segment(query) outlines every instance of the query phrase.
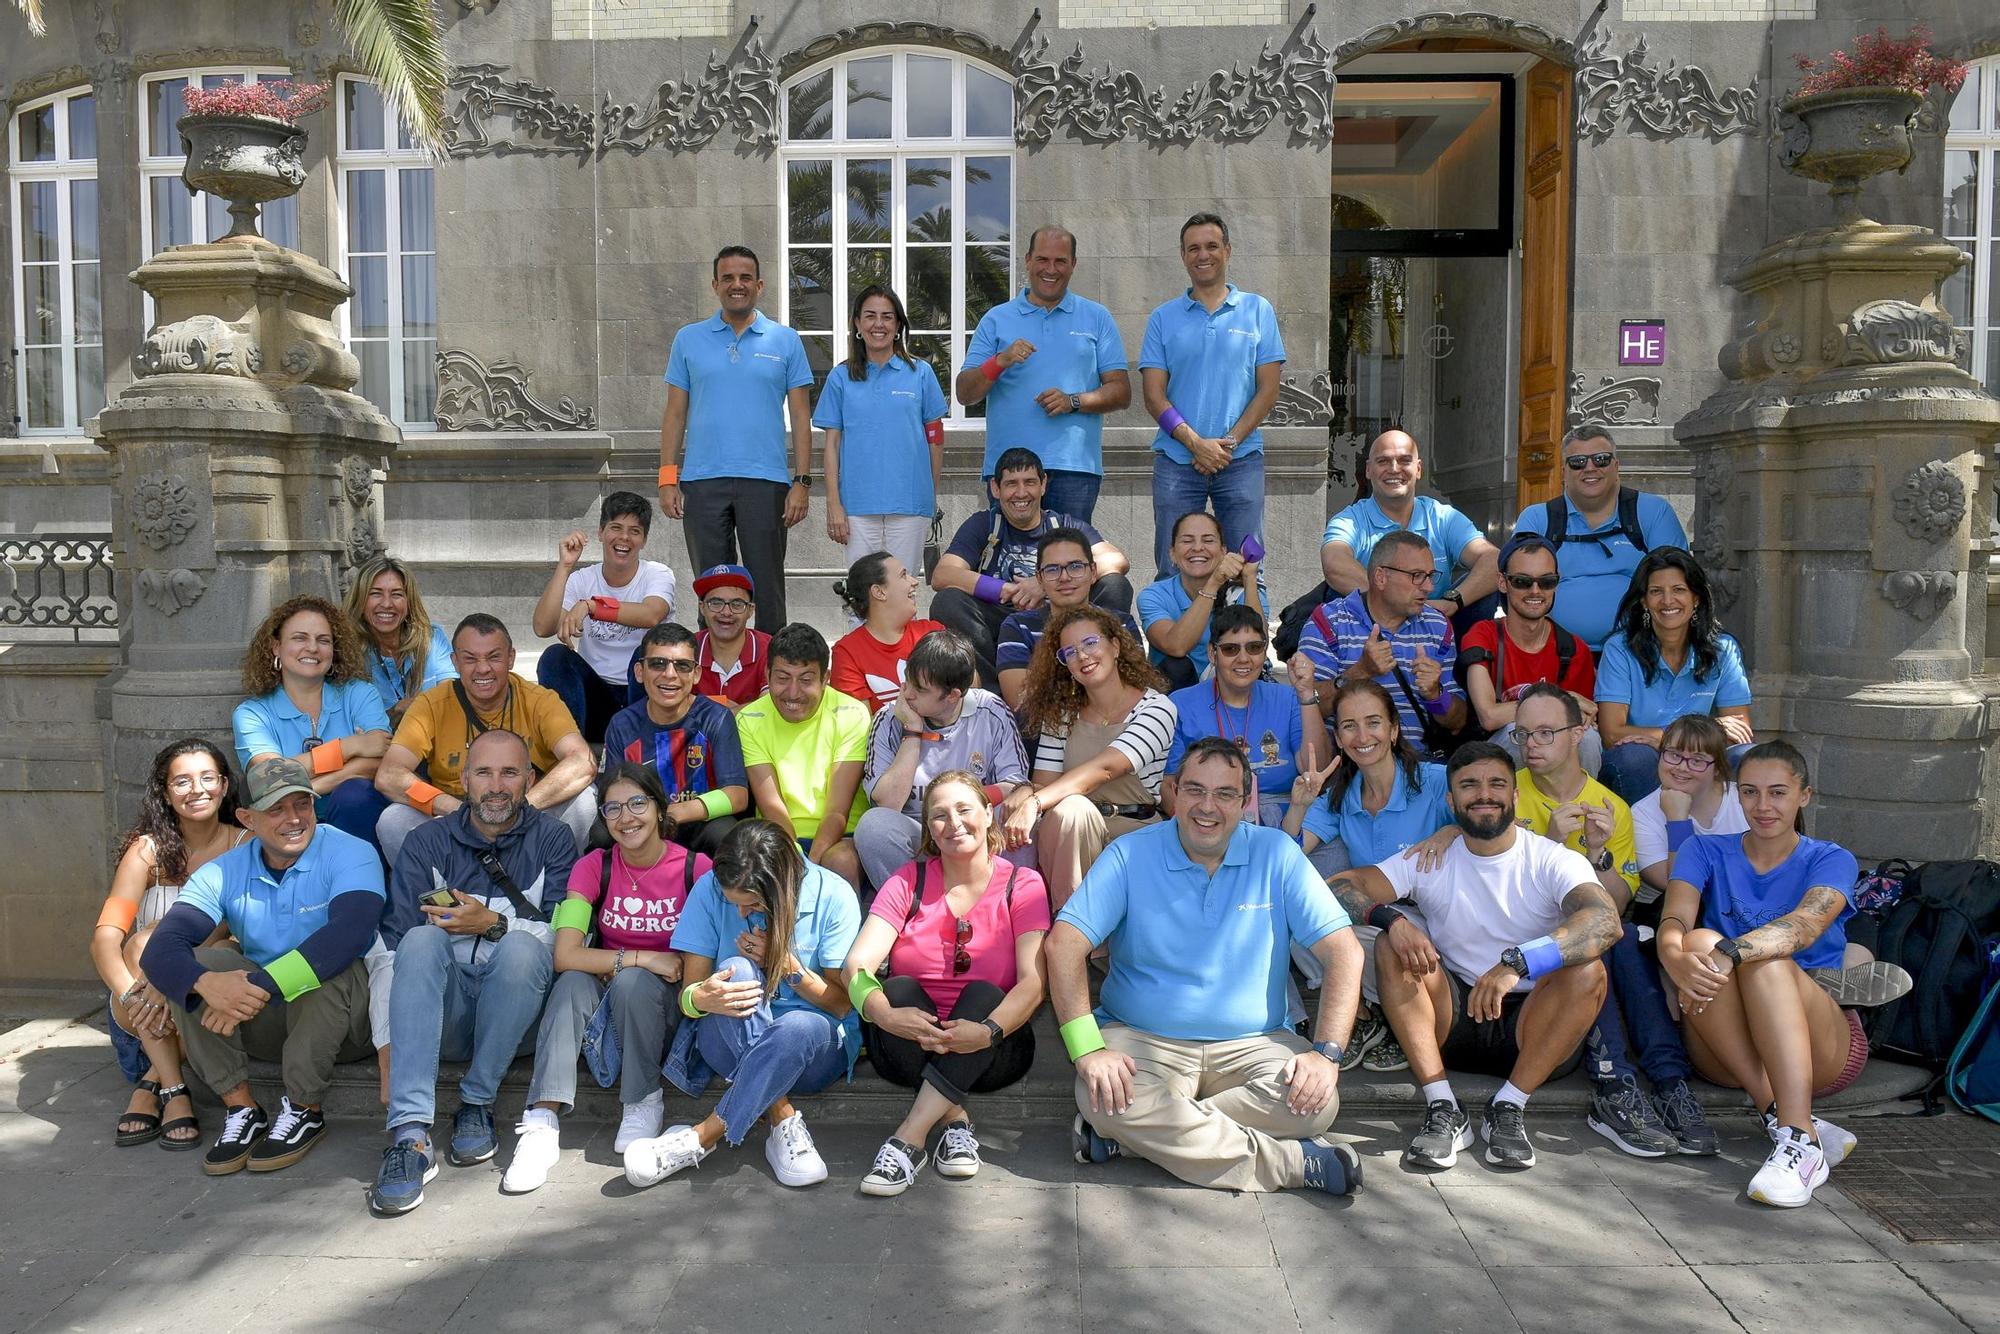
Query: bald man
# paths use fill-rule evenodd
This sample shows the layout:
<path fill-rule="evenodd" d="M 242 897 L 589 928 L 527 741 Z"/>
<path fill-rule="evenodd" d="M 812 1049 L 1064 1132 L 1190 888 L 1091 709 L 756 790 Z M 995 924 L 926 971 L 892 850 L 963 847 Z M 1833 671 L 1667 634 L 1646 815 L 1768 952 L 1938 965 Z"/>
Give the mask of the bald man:
<path fill-rule="evenodd" d="M 1371 442 L 1363 466 L 1373 494 L 1348 506 L 1329 521 L 1322 541 L 1321 564 L 1326 582 L 1335 595 L 1343 596 L 1368 586 L 1367 560 L 1376 542 L 1389 531 L 1409 531 L 1421 537 L 1430 545 L 1438 575 L 1427 604 L 1451 619 L 1457 629 L 1493 615 L 1491 598 L 1498 586 L 1498 551 L 1471 520 L 1447 503 L 1417 493 L 1424 469 L 1416 440 L 1402 430 L 1389 430 Z"/>

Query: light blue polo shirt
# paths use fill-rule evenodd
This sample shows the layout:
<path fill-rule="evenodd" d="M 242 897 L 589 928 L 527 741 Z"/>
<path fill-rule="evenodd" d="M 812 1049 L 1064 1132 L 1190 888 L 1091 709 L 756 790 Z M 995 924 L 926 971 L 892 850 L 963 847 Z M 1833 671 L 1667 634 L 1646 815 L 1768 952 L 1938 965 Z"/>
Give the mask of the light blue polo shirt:
<path fill-rule="evenodd" d="M 1420 787 L 1412 790 L 1401 763 L 1396 764 L 1391 794 L 1382 811 L 1371 816 L 1362 805 L 1363 783 L 1358 774 L 1349 784 L 1337 815 L 1323 798 L 1314 801 L 1304 817 L 1302 832 L 1310 832 L 1323 843 L 1339 837 L 1346 849 L 1352 866 L 1378 866 L 1454 821 L 1449 802 L 1445 765 L 1426 762 L 1419 766 Z"/>
<path fill-rule="evenodd" d="M 368 681 L 330 682 L 323 683 L 321 712 L 316 732 L 308 718 L 290 700 L 281 687 L 264 696 L 243 701 L 231 714 L 238 763 L 246 770 L 252 756 L 269 753 L 291 756 L 303 753 L 305 739 L 316 734 L 323 743 L 367 731 L 391 731 L 386 709 L 375 685 Z"/>
<path fill-rule="evenodd" d="M 385 897 L 382 863 L 372 844 L 321 823 L 300 858 L 282 873 L 273 873 L 263 859 L 261 843 L 253 838 L 198 868 L 189 877 L 177 901 L 191 905 L 229 929 L 241 945 L 243 954 L 261 968 L 290 952 L 326 924 L 330 902 L 344 893 L 366 892 Z"/>
<path fill-rule="evenodd" d="M 964 365 L 977 367 L 1019 339 L 1026 339 L 1037 349 L 1029 359 L 1004 371 L 986 395 L 986 445 L 981 474 L 991 476 L 1000 453 L 1013 446 L 1026 447 L 1037 454 L 1045 469 L 1102 474 L 1102 413 L 1069 413 L 1050 417 L 1035 399 L 1049 388 L 1078 395 L 1099 387 L 1105 374 L 1126 371 L 1128 364 L 1119 330 L 1105 306 L 1068 291 L 1053 310 L 1034 303 L 1025 286 L 1015 300 L 990 308 L 980 320 L 970 340 Z"/>
<path fill-rule="evenodd" d="M 1567 540 L 1555 550 L 1561 579 L 1552 613 L 1555 620 L 1597 652 L 1611 636 L 1617 609 L 1643 556 L 1620 527 L 1615 510 L 1605 523 L 1592 528 L 1581 511 L 1570 505 L 1566 525 Z M 1662 496 L 1641 492 L 1636 500 L 1640 532 L 1650 550 L 1666 546 L 1689 547 L 1688 538 L 1675 510 Z M 1545 502 L 1526 506 L 1517 520 L 1515 531 L 1547 534 L 1548 510 Z"/>
<path fill-rule="evenodd" d="M 1276 802 L 1281 810 L 1288 808 L 1291 786 L 1298 774 L 1297 755 L 1304 742 L 1304 724 L 1299 700 L 1290 686 L 1262 680 L 1252 682 L 1250 702 L 1241 709 L 1224 704 L 1213 679 L 1174 691 L 1169 697 L 1176 707 L 1177 723 L 1167 762 L 1169 772 L 1177 773 L 1189 746 L 1203 737 L 1224 736 L 1243 745 L 1255 776 L 1259 797 Z"/>
<path fill-rule="evenodd" d="M 385 707 L 392 707 L 404 697 L 403 681 L 408 665 L 406 660 L 393 659 L 383 654 L 371 643 L 364 649 L 372 680 Z M 414 695 L 440 683 L 458 679 L 459 675 L 452 661 L 450 644 L 443 627 L 433 624 L 426 655 L 423 679 L 408 693 Z"/>
<path fill-rule="evenodd" d="M 683 482 L 729 477 L 789 482 L 791 476 L 786 445 L 785 397 L 791 388 L 811 385 L 813 377 L 798 333 L 758 312 L 740 338 L 718 311 L 711 319 L 683 326 L 674 336 L 664 380 L 690 395 L 681 471 Z"/>
<path fill-rule="evenodd" d="M 1175 623 L 1187 611 L 1194 601 L 1178 574 L 1172 574 L 1139 590 L 1136 601 L 1137 619 L 1142 628 L 1148 628 L 1162 620 Z M 1207 631 L 1205 628 L 1185 657 L 1194 665 L 1198 676 L 1207 672 L 1209 664 Z M 1240 604 L 1245 596 L 1241 584 L 1230 584 L 1222 599 L 1225 604 Z M 1154 663 L 1164 662 L 1165 655 L 1156 650 L 1150 650 Z"/>
<path fill-rule="evenodd" d="M 1663 661 L 1657 667 L 1650 683 L 1621 636 L 1613 637 L 1605 646 L 1598 663 L 1595 698 L 1598 703 L 1621 703 L 1627 706 L 1629 727 L 1663 728 L 1678 718 L 1690 714 L 1709 715 L 1720 709 L 1750 705 L 1751 691 L 1737 641 L 1726 633 L 1718 633 L 1719 651 L 1715 669 L 1708 677 L 1697 679 L 1695 654 L 1690 649 L 1679 673 L 1671 673 Z"/>
<path fill-rule="evenodd" d="M 840 430 L 840 500 L 850 516 L 917 515 L 929 520 L 937 507 L 926 424 L 946 417 L 949 409 L 933 368 L 926 361 L 906 361 L 893 354 L 884 365 L 867 365 L 865 379 L 854 381 L 845 362 L 830 371 L 811 422 L 823 430 Z"/>
<path fill-rule="evenodd" d="M 1336 540 L 1345 544 L 1364 567 L 1377 541 L 1390 532 L 1408 531 L 1424 539 L 1430 547 L 1440 580 L 1433 589 L 1440 594 L 1458 581 L 1453 576 L 1465 567 L 1459 558 L 1468 544 L 1484 535 L 1472 521 L 1450 505 L 1429 496 L 1415 496 L 1407 528 L 1387 515 L 1372 496 L 1352 503 L 1330 519 L 1322 536 L 1322 545 Z"/>
<path fill-rule="evenodd" d="M 1213 877 L 1182 848 L 1177 821 L 1169 820 L 1121 836 L 1108 844 L 1057 918 L 1081 931 L 1093 946 L 1109 941 L 1110 971 L 1102 987 L 1098 1016 L 1157 1036 L 1190 1041 L 1228 1041 L 1287 1027 L 1289 948 L 1294 939 L 1307 948 L 1351 921 L 1295 843 L 1279 829 L 1239 824 Z"/>
<path fill-rule="evenodd" d="M 818 971 L 840 968 L 860 929 L 861 914 L 854 891 L 839 877 L 819 865 L 807 863 L 799 892 L 799 903 L 791 952 L 803 967 Z M 716 961 L 736 954 L 736 937 L 749 926 L 746 918 L 723 895 L 713 871 L 697 879 L 674 930 L 673 947 L 680 952 Z M 802 1009 L 816 1009 L 787 982 L 781 981 L 771 1004 L 774 1015 Z"/>
<path fill-rule="evenodd" d="M 1192 288 L 1153 311 L 1146 326 L 1140 360 L 1141 369 L 1162 369 L 1168 373 L 1167 399 L 1202 437 L 1223 436 L 1233 427 L 1254 396 L 1257 367 L 1287 360 L 1274 309 L 1266 298 L 1230 286 L 1222 303 L 1211 313 L 1192 295 Z M 1151 449 L 1182 465 L 1192 463 L 1190 451 L 1163 431 L 1157 431 Z M 1262 450 L 1261 430 L 1253 430 L 1235 447 L 1234 456 L 1239 457 Z"/>

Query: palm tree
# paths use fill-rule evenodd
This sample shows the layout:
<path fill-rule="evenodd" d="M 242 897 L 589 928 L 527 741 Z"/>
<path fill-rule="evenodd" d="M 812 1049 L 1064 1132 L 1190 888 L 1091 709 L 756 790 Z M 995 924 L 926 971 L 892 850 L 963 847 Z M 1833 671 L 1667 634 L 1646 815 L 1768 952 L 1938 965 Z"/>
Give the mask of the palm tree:
<path fill-rule="evenodd" d="M 335 18 L 362 73 L 377 84 L 383 97 L 409 128 L 414 141 L 440 155 L 444 150 L 444 95 L 450 70 L 443 51 L 441 30 L 431 0 L 334 0 Z M 43 0 L 13 0 L 35 37 L 46 35 Z"/>

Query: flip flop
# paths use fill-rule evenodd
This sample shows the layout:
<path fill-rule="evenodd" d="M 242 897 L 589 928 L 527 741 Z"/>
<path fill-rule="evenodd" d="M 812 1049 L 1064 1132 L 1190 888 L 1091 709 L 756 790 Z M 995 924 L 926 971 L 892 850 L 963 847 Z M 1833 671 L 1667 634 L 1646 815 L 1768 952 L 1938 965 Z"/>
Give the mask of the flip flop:
<path fill-rule="evenodd" d="M 193 1115 L 167 1120 L 160 1128 L 159 1146 L 168 1151 L 186 1151 L 201 1147 L 202 1139 L 199 1133 L 199 1123 Z M 163 1116 L 167 1104 L 177 1097 L 189 1097 L 188 1086 L 183 1082 L 160 1090 Z M 173 1132 L 184 1129 L 195 1131 L 193 1137 L 177 1138 Z"/>
<path fill-rule="evenodd" d="M 144 1144 L 160 1137 L 162 1133 L 161 1115 L 164 1111 L 165 1100 L 161 1095 L 161 1085 L 152 1079 L 140 1079 L 134 1086 L 136 1091 L 144 1091 L 159 1100 L 160 1112 L 151 1114 L 134 1111 L 125 1111 L 118 1116 L 115 1126 L 120 1127 L 129 1122 L 141 1122 L 138 1130 L 115 1129 L 115 1142 L 118 1147 L 129 1147 Z"/>

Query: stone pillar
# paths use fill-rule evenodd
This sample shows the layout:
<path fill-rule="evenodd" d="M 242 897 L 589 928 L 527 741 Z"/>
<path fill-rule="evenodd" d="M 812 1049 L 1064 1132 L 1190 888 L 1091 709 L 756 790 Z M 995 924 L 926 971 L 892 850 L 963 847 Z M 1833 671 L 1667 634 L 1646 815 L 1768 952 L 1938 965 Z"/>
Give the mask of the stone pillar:
<path fill-rule="evenodd" d="M 99 443 L 114 457 L 113 525 L 120 600 L 128 614 L 121 633 L 123 667 L 110 686 L 117 817 L 130 819 L 156 749 L 176 737 L 198 732 L 229 747 L 231 709 L 243 698 L 240 665 L 250 633 L 274 605 L 295 594 L 313 592 L 339 601 L 355 566 L 382 549 L 381 482 L 399 430 L 353 390 L 359 365 L 340 341 L 332 316 L 351 292 L 337 274 L 303 255 L 254 240 L 169 248 L 130 275 L 156 301 L 158 324 L 133 357 L 134 380 L 98 416 Z"/>
<path fill-rule="evenodd" d="M 1785 736 L 1808 754 L 1817 792 L 1808 827 L 1862 856 L 1961 857 L 1995 851 L 1995 817 L 1986 804 L 1994 683 L 1985 676 L 1992 444 L 2000 432 L 2000 404 L 1958 366 L 1961 344 L 1938 300 L 1939 286 L 1965 262 L 1958 249 L 1925 229 L 1858 221 L 1796 234 L 1767 248 L 1729 280 L 1750 299 L 1756 315 L 1718 359 L 1727 384 L 1676 425 L 1675 435 L 1695 455 L 1698 486 L 1694 540 L 1725 625 L 1741 642 L 1752 670 L 1753 722 L 1760 737 Z"/>

